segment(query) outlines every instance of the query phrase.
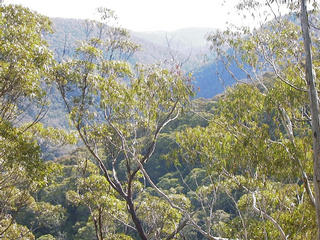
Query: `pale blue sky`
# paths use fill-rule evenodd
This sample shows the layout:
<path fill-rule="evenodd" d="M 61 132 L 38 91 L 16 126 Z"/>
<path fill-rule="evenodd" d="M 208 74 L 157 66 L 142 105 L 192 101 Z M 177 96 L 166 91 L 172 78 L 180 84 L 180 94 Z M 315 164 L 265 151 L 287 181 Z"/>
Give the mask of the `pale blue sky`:
<path fill-rule="evenodd" d="M 182 28 L 195 27 L 218 28 L 223 28 L 227 20 L 239 23 L 240 18 L 228 13 L 233 12 L 232 7 L 236 1 L 234 0 L 147 0 L 5 0 L 5 3 L 12 3 L 21 4 L 50 17 L 83 18 L 94 18 L 97 16 L 96 9 L 101 6 L 115 10 L 119 18 L 119 22 L 122 26 L 135 31 L 149 31 L 164 30 L 169 31 Z M 223 7 L 222 2 L 227 2 Z"/>

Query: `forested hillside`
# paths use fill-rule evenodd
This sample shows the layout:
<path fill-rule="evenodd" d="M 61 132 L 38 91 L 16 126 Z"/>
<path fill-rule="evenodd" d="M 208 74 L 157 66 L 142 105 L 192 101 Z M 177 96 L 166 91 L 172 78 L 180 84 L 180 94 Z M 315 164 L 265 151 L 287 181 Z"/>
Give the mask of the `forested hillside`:
<path fill-rule="evenodd" d="M 313 2 L 312 11 L 307 12 L 304 0 L 285 2 L 261 0 L 240 2 L 237 11 L 247 17 L 269 12 L 273 19 L 263 22 L 255 29 L 233 26 L 226 30 L 207 33 L 207 47 L 215 61 L 202 65 L 198 54 L 190 55 L 184 44 L 175 45 L 170 35 L 164 40 L 150 41 L 163 33 L 144 34 L 132 33 L 120 27 L 110 25 L 115 13 L 109 9 L 100 8 L 101 21 L 84 21 L 68 19 L 50 19 L 21 6 L 0 4 L 0 239 L 81 240 L 127 240 L 131 239 L 156 240 L 169 239 L 252 240 L 270 239 L 289 240 L 320 239 L 320 136 L 318 86 L 319 65 L 318 10 L 317 0 Z M 291 17 L 276 16 L 277 7 L 287 7 Z M 185 30 L 174 36 L 190 36 L 190 32 Z M 293 22 L 289 20 L 296 17 L 301 20 Z"/>
<path fill-rule="evenodd" d="M 159 63 L 165 61 L 171 61 L 173 57 L 180 61 L 185 61 L 185 66 L 183 66 L 185 71 L 190 71 L 202 65 L 205 61 L 205 55 L 212 55 L 209 50 L 208 44 L 206 40 L 206 35 L 213 30 L 209 29 L 194 29 L 190 28 L 171 32 L 135 32 L 129 31 L 132 40 L 141 46 L 141 49 L 129 60 L 132 62 L 138 62 L 148 64 Z M 59 54 L 62 54 L 63 50 L 67 50 L 64 54 L 71 54 L 70 50 L 76 48 L 78 42 L 87 38 L 88 31 L 92 31 L 86 20 L 55 18 L 51 19 L 53 26 L 54 32 L 45 36 L 51 49 Z"/>
<path fill-rule="evenodd" d="M 160 64 L 165 67 L 181 64 L 181 67 L 184 72 L 192 73 L 192 83 L 194 87 L 196 97 L 212 98 L 214 96 L 223 92 L 225 88 L 235 83 L 235 79 L 228 72 L 225 68 L 222 62 L 215 61 L 215 53 L 210 52 L 209 45 L 205 38 L 214 30 L 210 29 L 191 29 L 184 29 L 173 32 L 131 32 L 131 37 L 134 42 L 140 45 L 139 49 L 132 57 L 128 59 L 131 64 L 141 63 L 146 64 Z M 84 20 L 53 18 L 52 23 L 53 33 L 45 34 L 45 39 L 48 41 L 49 47 L 54 53 L 56 58 L 67 57 L 71 57 L 80 42 L 86 39 L 89 32 L 93 30 L 89 23 Z M 49 95 L 50 110 L 43 120 L 45 124 L 56 127 L 68 128 L 68 123 L 67 118 L 62 117 L 66 112 L 58 92 L 53 85 Z M 238 78 L 245 78 L 246 76 L 233 65 L 231 69 Z M 54 153 L 49 154 L 54 156 Z"/>
<path fill-rule="evenodd" d="M 159 63 L 166 64 L 180 63 L 184 71 L 193 73 L 193 83 L 195 86 L 197 97 L 201 97 L 210 98 L 224 91 L 225 87 L 229 86 L 235 82 L 231 75 L 225 70 L 223 64 L 215 61 L 216 56 L 214 52 L 210 52 L 209 45 L 205 38 L 211 33 L 215 31 L 212 29 L 183 29 L 172 32 L 130 32 L 132 40 L 141 46 L 140 50 L 135 53 L 129 60 L 132 63 L 154 64 Z M 72 54 L 79 41 L 86 39 L 86 35 L 88 24 L 83 20 L 52 18 L 54 33 L 46 35 L 50 48 L 59 56 Z M 236 76 L 242 78 L 246 76 L 233 68 Z M 220 79 L 216 73 L 222 71 L 224 76 Z"/>

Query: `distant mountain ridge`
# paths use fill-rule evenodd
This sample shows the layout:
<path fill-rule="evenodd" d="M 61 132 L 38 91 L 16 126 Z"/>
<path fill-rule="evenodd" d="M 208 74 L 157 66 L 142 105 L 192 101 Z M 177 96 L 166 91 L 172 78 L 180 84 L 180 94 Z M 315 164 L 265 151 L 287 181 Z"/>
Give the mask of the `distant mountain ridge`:
<path fill-rule="evenodd" d="M 137 32 L 129 31 L 133 40 L 142 46 L 142 49 L 133 56 L 134 62 L 139 62 L 147 64 L 157 63 L 166 60 L 170 60 L 172 53 L 176 56 L 178 60 L 182 61 L 188 58 L 188 62 L 184 66 L 186 71 L 192 70 L 196 67 L 199 67 L 203 65 L 203 60 L 205 55 L 209 55 L 209 48 L 205 39 L 205 36 L 210 29 L 198 29 L 192 28 L 188 29 L 183 29 L 172 32 Z M 48 35 L 47 39 L 52 50 L 59 54 L 62 54 L 63 49 L 75 49 L 77 41 L 86 40 L 85 29 L 85 21 L 76 19 L 52 18 L 54 34 Z"/>
<path fill-rule="evenodd" d="M 133 56 L 131 61 L 147 64 L 152 64 L 171 60 L 173 54 L 178 61 L 185 62 L 183 67 L 186 72 L 192 72 L 194 81 L 195 89 L 200 89 L 197 93 L 197 97 L 211 98 L 224 91 L 225 87 L 234 83 L 232 77 L 226 72 L 221 64 L 214 61 L 214 54 L 210 52 L 208 43 L 205 38 L 209 33 L 214 31 L 214 29 L 204 28 L 188 28 L 175 31 L 167 32 L 162 31 L 148 32 L 135 32 L 131 31 L 131 36 L 134 41 L 141 45 L 142 49 Z M 71 49 L 75 49 L 77 42 L 86 39 L 84 20 L 74 19 L 52 18 L 54 33 L 46 36 L 50 47 L 58 55 L 66 54 L 72 55 Z M 223 82 L 217 74 L 217 70 L 222 72 Z"/>
<path fill-rule="evenodd" d="M 207 34 L 213 31 L 215 31 L 215 29 L 207 28 L 186 28 L 182 29 L 179 29 L 175 31 L 158 31 L 136 32 L 132 32 L 133 36 L 138 36 L 142 38 L 157 44 L 161 45 L 165 45 L 167 44 L 166 39 L 168 36 L 168 40 L 172 40 L 176 42 L 176 44 L 180 44 L 179 48 L 184 48 L 188 49 L 193 48 L 199 49 L 197 48 L 208 48 L 208 44 L 206 40 L 206 38 Z"/>

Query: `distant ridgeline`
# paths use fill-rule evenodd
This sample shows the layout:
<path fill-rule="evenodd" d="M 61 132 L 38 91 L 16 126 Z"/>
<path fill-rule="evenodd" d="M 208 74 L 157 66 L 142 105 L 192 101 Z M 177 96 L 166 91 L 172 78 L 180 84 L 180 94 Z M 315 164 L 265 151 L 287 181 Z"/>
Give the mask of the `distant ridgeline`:
<path fill-rule="evenodd" d="M 243 71 L 239 69 L 235 63 L 231 64 L 227 69 L 222 61 L 216 61 L 212 63 L 204 66 L 198 69 L 193 73 L 194 83 L 197 93 L 197 97 L 207 98 L 211 98 L 223 92 L 226 88 L 230 86 L 236 82 L 235 78 L 240 80 L 246 78 L 247 76 Z M 233 78 L 230 72 L 235 76 Z"/>
<path fill-rule="evenodd" d="M 166 61 L 171 58 L 172 53 L 176 57 L 178 61 L 185 61 L 183 68 L 186 72 L 192 72 L 195 89 L 197 94 L 196 97 L 211 98 L 218 94 L 222 93 L 226 87 L 232 85 L 235 81 L 227 70 L 222 62 L 215 61 L 212 53 L 210 53 L 209 46 L 204 37 L 213 29 L 185 29 L 172 32 L 130 32 L 134 41 L 141 45 L 141 49 L 129 60 L 133 63 L 140 62 L 138 63 L 151 64 Z M 46 37 L 51 48 L 55 53 L 56 57 L 59 58 L 63 55 L 70 56 L 73 54 L 78 42 L 86 39 L 85 28 L 85 24 L 84 20 L 70 19 L 52 18 L 54 33 Z M 242 79 L 247 76 L 242 72 L 234 64 L 228 67 L 233 73 L 236 78 Z M 210 58 L 205 61 L 205 56 Z"/>

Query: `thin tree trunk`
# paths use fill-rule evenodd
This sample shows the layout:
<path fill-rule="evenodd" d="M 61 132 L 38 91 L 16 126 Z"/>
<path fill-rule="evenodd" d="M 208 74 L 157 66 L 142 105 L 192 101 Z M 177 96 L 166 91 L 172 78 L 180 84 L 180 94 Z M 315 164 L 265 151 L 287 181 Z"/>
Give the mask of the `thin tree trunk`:
<path fill-rule="evenodd" d="M 99 206 L 98 215 L 99 213 L 98 218 L 99 231 L 100 239 L 103 240 L 103 231 L 102 216 L 102 211 L 100 207 Z"/>
<path fill-rule="evenodd" d="M 127 204 L 128 210 L 134 223 L 138 233 L 141 239 L 142 240 L 147 240 L 147 238 L 145 233 L 142 227 L 142 225 L 140 219 L 137 217 L 133 202 L 130 196 L 128 196 L 126 200 Z"/>
<path fill-rule="evenodd" d="M 320 240 L 320 132 L 319 115 L 319 111 L 318 94 L 315 85 L 315 78 L 313 70 L 312 61 L 311 43 L 311 39 L 309 29 L 308 16 L 306 4 L 306 0 L 301 0 L 301 25 L 302 29 L 305 52 L 306 58 L 306 77 L 308 85 L 310 104 L 312 119 L 313 146 L 313 162 L 314 176 L 313 176 L 315 195 L 315 203 L 316 211 L 317 229 L 318 231 L 316 240 Z"/>

